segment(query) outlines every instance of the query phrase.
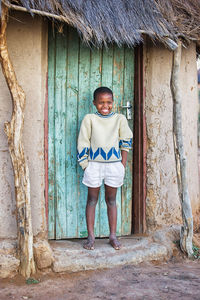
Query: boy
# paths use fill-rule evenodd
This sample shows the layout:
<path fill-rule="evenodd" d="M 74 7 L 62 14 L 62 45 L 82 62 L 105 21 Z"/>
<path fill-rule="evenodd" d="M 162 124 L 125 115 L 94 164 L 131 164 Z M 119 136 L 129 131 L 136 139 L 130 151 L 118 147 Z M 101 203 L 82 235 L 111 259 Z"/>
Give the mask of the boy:
<path fill-rule="evenodd" d="M 88 234 L 87 240 L 83 246 L 85 249 L 92 250 L 94 249 L 95 238 L 94 233 L 95 210 L 98 199 L 99 192 L 102 181 L 104 178 L 105 190 L 105 199 L 107 206 L 107 211 L 110 231 L 109 242 L 115 250 L 119 250 L 121 245 L 116 236 L 117 216 L 116 198 L 117 188 L 123 185 L 123 182 L 128 151 L 131 147 L 132 139 L 132 133 L 128 125 L 128 123 L 124 115 L 119 114 L 112 112 L 113 102 L 113 93 L 108 87 L 100 87 L 95 90 L 93 103 L 96 107 L 97 111 L 95 114 L 87 114 L 82 121 L 78 139 L 78 161 L 80 165 L 84 170 L 83 182 L 88 188 L 88 193 L 86 211 L 86 218 Z"/>

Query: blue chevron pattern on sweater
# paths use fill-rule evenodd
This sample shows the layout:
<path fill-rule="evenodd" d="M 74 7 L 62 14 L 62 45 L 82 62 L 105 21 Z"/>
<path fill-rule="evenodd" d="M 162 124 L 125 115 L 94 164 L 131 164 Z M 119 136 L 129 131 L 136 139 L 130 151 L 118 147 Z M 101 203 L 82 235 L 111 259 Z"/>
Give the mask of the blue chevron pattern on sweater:
<path fill-rule="evenodd" d="M 77 154 L 77 158 L 79 162 L 80 162 L 86 159 L 84 156 L 89 152 L 89 156 L 91 160 L 95 160 L 100 154 L 105 161 L 110 160 L 111 156 L 114 155 L 118 160 L 120 157 L 120 149 L 117 151 L 113 146 L 107 153 L 103 150 L 104 149 L 100 147 L 94 152 L 92 149 L 92 148 L 85 147 L 80 153 L 78 152 Z M 130 149 L 131 148 L 132 140 L 131 138 L 129 141 L 121 140 L 119 142 L 119 146 Z"/>
<path fill-rule="evenodd" d="M 120 157 L 120 149 L 117 151 L 113 146 L 108 152 L 107 154 L 103 149 L 104 148 L 99 147 L 94 153 L 91 147 L 90 150 L 90 151 L 89 155 L 91 160 L 95 160 L 100 154 L 105 161 L 110 159 L 113 154 L 119 159 Z"/>
<path fill-rule="evenodd" d="M 100 148 L 98 148 L 94 154 L 93 159 L 94 161 L 95 159 L 99 154 L 100 152 Z"/>
<path fill-rule="evenodd" d="M 119 142 L 119 146 L 122 147 L 126 148 L 131 149 L 132 141 L 132 139 L 131 139 L 127 141 L 125 140 L 120 140 Z"/>
<path fill-rule="evenodd" d="M 89 149 L 90 148 L 85 147 L 81 152 L 82 153 L 77 152 L 77 159 L 80 163 L 81 158 L 86 154 L 87 154 L 87 153 Z"/>
<path fill-rule="evenodd" d="M 100 152 L 102 157 L 103 157 L 104 160 L 106 160 L 106 155 L 105 151 L 101 148 L 100 147 L 101 151 Z"/>
<path fill-rule="evenodd" d="M 107 159 L 109 160 L 113 153 L 113 151 L 114 147 L 112 147 L 107 154 Z"/>

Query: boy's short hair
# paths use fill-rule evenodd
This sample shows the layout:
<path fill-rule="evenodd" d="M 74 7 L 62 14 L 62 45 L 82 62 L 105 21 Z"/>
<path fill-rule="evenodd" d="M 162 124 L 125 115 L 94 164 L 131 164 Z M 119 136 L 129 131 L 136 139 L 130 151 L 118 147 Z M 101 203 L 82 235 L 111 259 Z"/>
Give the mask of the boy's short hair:
<path fill-rule="evenodd" d="M 107 93 L 112 95 L 112 99 L 113 98 L 113 94 L 112 90 L 107 87 L 100 87 L 98 88 L 94 91 L 93 98 L 95 101 L 97 98 L 98 94 Z"/>

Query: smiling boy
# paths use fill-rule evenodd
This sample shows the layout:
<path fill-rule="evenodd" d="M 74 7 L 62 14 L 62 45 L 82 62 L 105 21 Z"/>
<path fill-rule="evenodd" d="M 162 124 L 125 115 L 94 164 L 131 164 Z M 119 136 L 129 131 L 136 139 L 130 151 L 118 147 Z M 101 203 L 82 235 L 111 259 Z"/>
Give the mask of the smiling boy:
<path fill-rule="evenodd" d="M 94 249 L 95 238 L 94 233 L 95 210 L 98 199 L 101 184 L 104 179 L 105 191 L 105 199 L 107 206 L 107 211 L 110 231 L 109 240 L 110 244 L 115 250 L 119 250 L 122 246 L 116 236 L 117 218 L 116 195 L 118 187 L 122 186 L 124 177 L 128 151 L 131 149 L 132 137 L 132 132 L 124 115 L 112 112 L 113 102 L 113 93 L 108 87 L 100 87 L 94 91 L 94 97 L 93 104 L 96 106 L 97 112 L 93 114 L 87 114 L 82 121 L 78 139 L 78 161 L 80 165 L 84 170 L 83 182 L 88 188 L 88 193 L 86 209 L 86 218 L 88 234 L 87 240 L 83 246 L 85 249 L 92 250 Z"/>

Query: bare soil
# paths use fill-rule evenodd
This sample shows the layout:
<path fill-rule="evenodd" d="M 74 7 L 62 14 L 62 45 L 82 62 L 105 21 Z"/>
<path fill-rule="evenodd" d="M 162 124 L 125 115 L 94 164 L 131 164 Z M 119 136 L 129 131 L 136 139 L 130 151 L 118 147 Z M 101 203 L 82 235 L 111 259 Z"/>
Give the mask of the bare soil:
<path fill-rule="evenodd" d="M 44 300 L 97 300 L 101 299 L 108 300 L 176 300 L 200 300 L 200 259 L 190 260 L 180 253 L 179 249 L 175 249 L 174 256 L 169 262 L 161 263 L 156 262 L 152 263 L 140 264 L 136 266 L 132 265 L 126 265 L 110 269 L 83 272 L 68 274 L 57 274 L 50 272 L 38 274 L 33 278 L 38 280 L 38 284 L 27 284 L 25 279 L 19 275 L 11 279 L 0 279 L 0 300 L 14 299 L 17 300 L 25 299 Z M 195 240 L 195 246 L 200 249 L 200 234 L 199 230 L 194 234 Z M 200 148 L 199 150 L 199 173 L 200 171 Z"/>
<path fill-rule="evenodd" d="M 85 300 L 91 299 L 94 300 L 101 299 L 110 300 L 114 299 L 125 300 L 131 299 L 144 300 L 175 300 L 179 299 L 184 300 L 200 300 L 200 260 L 192 261 L 185 258 L 180 255 L 167 263 L 157 263 L 141 264 L 136 266 L 132 265 L 126 265 L 110 269 L 83 272 L 68 274 L 54 274 L 50 273 L 42 274 L 38 274 L 34 278 L 40 282 L 36 284 L 27 284 L 24 278 L 20 276 L 10 279 L 5 279 L 0 281 L 0 300 L 9 299 L 62 300 L 74 300 L 78 299 Z"/>

